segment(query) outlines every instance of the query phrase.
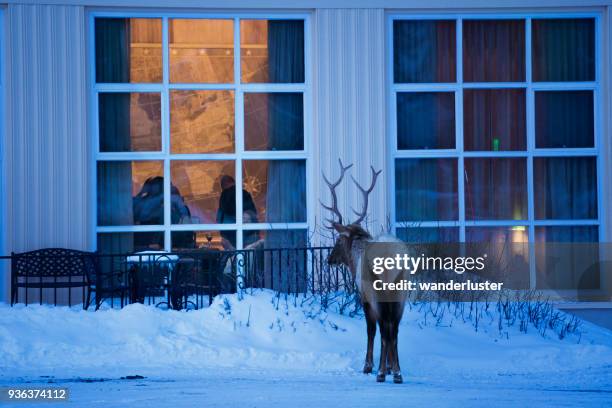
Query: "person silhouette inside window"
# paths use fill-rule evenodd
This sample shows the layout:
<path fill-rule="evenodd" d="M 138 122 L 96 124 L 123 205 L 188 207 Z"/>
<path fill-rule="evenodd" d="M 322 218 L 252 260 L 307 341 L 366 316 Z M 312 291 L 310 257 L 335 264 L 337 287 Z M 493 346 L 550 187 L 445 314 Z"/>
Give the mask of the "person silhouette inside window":
<path fill-rule="evenodd" d="M 236 187 L 234 178 L 228 175 L 222 175 L 220 182 L 222 191 L 220 196 L 216 219 L 217 223 L 223 224 L 226 223 L 230 224 L 236 222 Z M 243 208 L 243 222 L 257 222 L 257 210 L 253 198 L 249 192 L 244 189 L 242 190 Z M 245 231 L 243 238 L 245 246 L 252 242 L 257 241 L 259 235 L 259 231 Z M 236 235 L 235 231 L 220 231 L 220 235 L 226 240 L 235 248 L 236 244 Z"/>

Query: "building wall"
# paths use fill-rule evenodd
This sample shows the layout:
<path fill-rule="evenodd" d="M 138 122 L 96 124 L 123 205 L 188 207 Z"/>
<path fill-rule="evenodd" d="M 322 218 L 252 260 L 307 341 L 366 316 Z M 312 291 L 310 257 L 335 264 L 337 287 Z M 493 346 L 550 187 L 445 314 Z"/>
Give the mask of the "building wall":
<path fill-rule="evenodd" d="M 5 66 L 2 176 L 5 184 L 0 233 L 5 243 L 2 253 L 54 246 L 87 249 L 94 248 L 91 206 L 93 177 L 91 173 L 92 148 L 88 130 L 87 10 L 83 5 L 111 5 L 112 1 L 45 1 L 45 3 L 69 3 L 77 5 L 37 5 L 33 1 L 10 1 L 4 12 L 4 56 Z M 312 11 L 312 53 L 310 61 L 313 74 L 313 120 L 310 127 L 312 157 L 308 182 L 311 190 L 310 218 L 317 226 L 328 215 L 318 204 L 319 199 L 329 203 L 330 196 L 321 178 L 321 170 L 334 179 L 338 174 L 338 158 L 354 165 L 350 173 L 364 185 L 370 182 L 370 165 L 383 170 L 370 201 L 369 228 L 376 233 L 386 225 L 389 207 L 387 185 L 389 167 L 386 158 L 385 10 L 381 8 L 325 8 L 334 5 L 353 6 L 338 0 L 324 3 L 312 2 L 310 7 L 322 6 Z M 608 142 L 612 131 L 612 92 L 606 92 L 602 115 L 604 134 L 604 174 L 612 174 L 612 144 Z M 612 77 L 612 33 L 609 29 L 612 10 L 609 6 L 604 14 L 604 81 Z M 352 216 L 348 203 L 361 206 L 361 195 L 348 177 L 338 192 L 342 211 L 350 220 Z M 610 4 L 609 0 L 577 1 L 541 1 L 538 5 L 545 6 L 562 3 L 569 6 Z M 8 299 L 9 270 L 5 268 L 0 284 L 0 301 Z M 606 179 L 603 188 L 604 215 L 609 213 L 612 194 Z M 496 2 L 462 1 L 464 7 L 494 7 Z M 612 236 L 611 217 L 603 216 L 607 240 Z M 426 3 L 432 8 L 449 6 L 443 0 Z M 398 8 L 401 2 L 386 1 L 381 7 Z M 404 7 L 422 7 L 422 2 L 405 2 Z M 214 2 L 198 2 L 199 7 L 212 7 Z M 222 7 L 240 6 L 240 2 L 226 3 Z M 184 1 L 177 6 L 193 6 L 194 2 Z M 306 7 L 305 1 L 290 7 Z M 257 6 L 272 6 L 273 0 Z M 516 0 L 514 6 L 528 6 Z M 134 0 L 128 5 L 138 5 L 139 1 Z M 357 5 L 372 5 L 364 1 Z M 608 89 L 609 81 L 601 89 Z"/>
<path fill-rule="evenodd" d="M 343 9 L 321 10 L 314 12 L 313 36 L 314 50 L 314 98 L 315 126 L 312 145 L 314 170 L 310 181 L 314 187 L 314 197 L 328 204 L 331 197 L 320 172 L 325 172 L 329 179 L 335 179 L 339 173 L 338 158 L 345 164 L 354 163 L 338 191 L 341 213 L 350 220 L 355 218 L 349 204 L 360 210 L 362 196 L 348 175 L 353 175 L 366 189 L 371 179 L 370 164 L 377 170 L 384 169 L 370 198 L 368 225 L 373 232 L 378 232 L 386 223 L 387 209 L 385 189 L 387 177 L 385 157 L 386 144 L 385 115 L 385 15 L 382 9 Z M 313 206 L 317 223 L 331 215 L 314 201 Z"/>
<path fill-rule="evenodd" d="M 5 247 L 3 252 L 23 251 L 44 247 L 65 247 L 81 249 L 90 247 L 88 229 L 90 222 L 88 189 L 91 179 L 88 173 L 90 145 L 86 131 L 87 115 L 87 95 L 85 19 L 85 8 L 76 6 L 8 5 L 4 15 L 5 73 L 5 112 L 3 174 L 5 178 L 4 216 L 2 220 Z M 0 301 L 8 298 L 9 272 L 5 266 Z"/>

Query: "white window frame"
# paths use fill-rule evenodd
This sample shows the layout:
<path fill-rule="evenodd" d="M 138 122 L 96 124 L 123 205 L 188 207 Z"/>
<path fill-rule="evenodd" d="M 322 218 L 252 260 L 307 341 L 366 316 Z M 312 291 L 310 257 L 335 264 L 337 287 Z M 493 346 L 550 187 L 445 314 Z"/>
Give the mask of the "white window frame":
<path fill-rule="evenodd" d="M 236 249 L 243 249 L 243 231 L 254 230 L 303 230 L 307 233 L 312 218 L 309 203 L 313 193 L 311 186 L 311 150 L 312 74 L 309 62 L 311 57 L 310 15 L 303 13 L 263 13 L 166 12 L 115 11 L 91 11 L 88 17 L 90 94 L 90 131 L 93 148 L 91 173 L 93 177 L 92 189 L 89 193 L 91 197 L 92 241 L 97 249 L 97 233 L 128 232 L 164 232 L 164 251 L 171 251 L 171 233 L 175 231 L 211 231 L 232 230 L 236 232 Z M 305 161 L 306 193 L 306 222 L 278 223 L 242 223 L 242 217 L 236 217 L 238 222 L 231 224 L 200 223 L 196 224 L 171 224 L 170 162 L 181 160 L 229 160 L 234 161 L 236 185 L 242 186 L 242 161 L 258 159 L 263 160 L 300 159 Z M 96 83 L 95 70 L 95 18 L 101 17 L 128 18 L 160 18 L 162 22 L 162 47 L 163 79 L 161 83 Z M 164 162 L 164 225 L 99 226 L 97 218 L 97 161 L 133 161 L 155 160 Z M 174 18 L 193 19 L 230 19 L 234 21 L 234 83 L 171 83 L 169 75 L 169 20 Z M 170 118 L 169 95 L 170 90 L 230 90 L 234 92 L 235 144 L 234 153 L 196 154 L 174 154 L 170 152 Z M 240 19 L 285 20 L 304 20 L 304 83 L 281 84 L 275 83 L 241 83 Z M 160 152 L 99 152 L 98 96 L 99 92 L 161 92 L 162 138 L 162 148 Z M 304 149 L 297 151 L 244 151 L 244 92 L 299 92 L 303 93 L 304 119 Z M 243 206 L 241 190 L 236 188 L 236 212 L 241 215 Z"/>
<path fill-rule="evenodd" d="M 459 241 L 465 242 L 465 227 L 527 226 L 529 243 L 535 242 L 535 228 L 539 226 L 598 226 L 598 236 L 600 241 L 604 240 L 603 200 L 602 187 L 603 172 L 601 115 L 603 103 L 601 84 L 602 80 L 602 43 L 601 14 L 596 12 L 528 13 L 510 13 L 445 13 L 418 15 L 414 14 L 394 13 L 387 15 L 387 97 L 388 147 L 389 157 L 387 170 L 390 177 L 388 194 L 393 234 L 397 228 L 414 227 L 459 227 Z M 533 18 L 593 18 L 595 22 L 595 81 L 583 82 L 532 82 L 531 27 Z M 598 206 L 597 218 L 593 220 L 536 220 L 534 210 L 533 157 L 569 157 L 573 156 L 590 156 L 596 158 L 597 178 L 596 182 Z M 526 151 L 477 151 L 463 152 L 463 90 L 472 88 L 492 89 L 497 88 L 521 88 L 526 90 L 526 127 L 527 147 Z M 458 221 L 426 221 L 411 223 L 397 221 L 395 197 L 395 161 L 402 158 L 457 158 L 458 191 Z M 393 38 L 393 23 L 397 20 L 454 20 L 456 24 L 456 83 L 394 83 Z M 525 56 L 526 82 L 475 82 L 463 83 L 462 21 L 475 19 L 482 20 L 497 20 L 520 19 L 525 21 Z M 525 158 L 527 162 L 527 190 L 528 216 L 526 220 L 465 220 L 464 159 L 469 157 L 488 158 L 507 158 L 514 157 Z M 565 149 L 535 148 L 535 111 L 534 98 L 535 92 L 544 90 L 592 90 L 594 99 L 594 147 Z M 455 149 L 401 150 L 397 149 L 397 113 L 396 96 L 398 92 L 455 92 Z M 530 286 L 536 288 L 535 254 L 530 249 Z"/>

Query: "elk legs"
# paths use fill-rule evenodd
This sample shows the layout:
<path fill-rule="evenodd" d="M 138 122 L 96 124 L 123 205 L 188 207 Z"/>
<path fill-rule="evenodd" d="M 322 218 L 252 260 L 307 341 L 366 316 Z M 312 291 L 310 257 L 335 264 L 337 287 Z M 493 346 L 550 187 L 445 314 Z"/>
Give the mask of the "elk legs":
<path fill-rule="evenodd" d="M 373 312 L 371 307 L 368 303 L 364 303 L 364 310 L 366 319 L 367 329 L 367 349 L 364 367 L 363 372 L 367 374 L 371 373 L 373 369 L 373 352 L 374 340 L 376 332 L 376 317 Z"/>

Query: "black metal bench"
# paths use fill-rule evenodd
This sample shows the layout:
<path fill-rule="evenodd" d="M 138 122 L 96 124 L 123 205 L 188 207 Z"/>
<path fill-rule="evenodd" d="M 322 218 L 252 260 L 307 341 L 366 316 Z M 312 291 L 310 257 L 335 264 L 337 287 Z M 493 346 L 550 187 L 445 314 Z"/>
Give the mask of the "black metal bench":
<path fill-rule="evenodd" d="M 94 253 L 62 248 L 48 248 L 22 253 L 12 253 L 11 272 L 11 304 L 19 303 L 19 288 L 25 289 L 25 302 L 27 306 L 29 299 L 29 292 L 33 289 L 37 290 L 39 303 L 43 305 L 43 290 L 48 289 L 53 289 L 53 303 L 57 306 L 57 290 L 62 289 L 68 291 L 68 305 L 72 306 L 72 288 L 81 288 L 84 309 L 88 308 L 91 299 L 92 285 L 96 276 L 97 268 L 96 258 Z"/>

